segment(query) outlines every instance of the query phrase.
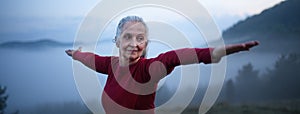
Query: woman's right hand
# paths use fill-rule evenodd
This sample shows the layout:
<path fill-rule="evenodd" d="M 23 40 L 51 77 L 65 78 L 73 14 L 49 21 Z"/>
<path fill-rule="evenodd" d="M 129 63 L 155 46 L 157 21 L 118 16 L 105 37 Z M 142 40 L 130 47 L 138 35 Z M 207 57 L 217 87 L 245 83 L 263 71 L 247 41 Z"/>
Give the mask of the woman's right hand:
<path fill-rule="evenodd" d="M 79 47 L 77 50 L 73 50 L 71 49 L 65 50 L 66 54 L 69 56 L 73 57 L 73 54 L 77 51 L 81 52 L 82 48 L 83 47 Z"/>

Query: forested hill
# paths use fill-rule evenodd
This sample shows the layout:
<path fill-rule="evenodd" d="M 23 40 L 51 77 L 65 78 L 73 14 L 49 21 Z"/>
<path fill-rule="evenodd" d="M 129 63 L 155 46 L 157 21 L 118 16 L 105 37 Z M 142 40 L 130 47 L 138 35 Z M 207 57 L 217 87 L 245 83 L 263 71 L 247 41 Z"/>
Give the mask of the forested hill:
<path fill-rule="evenodd" d="M 238 42 L 252 40 L 258 40 L 265 44 L 273 44 L 276 42 L 281 43 L 285 43 L 282 41 L 285 41 L 290 42 L 283 45 L 286 46 L 291 46 L 289 45 L 292 41 L 292 45 L 299 45 L 300 37 L 300 0 L 287 0 L 278 4 L 273 7 L 268 9 L 257 15 L 251 16 L 244 20 L 237 23 L 228 29 L 223 32 L 223 36 L 226 42 Z"/>

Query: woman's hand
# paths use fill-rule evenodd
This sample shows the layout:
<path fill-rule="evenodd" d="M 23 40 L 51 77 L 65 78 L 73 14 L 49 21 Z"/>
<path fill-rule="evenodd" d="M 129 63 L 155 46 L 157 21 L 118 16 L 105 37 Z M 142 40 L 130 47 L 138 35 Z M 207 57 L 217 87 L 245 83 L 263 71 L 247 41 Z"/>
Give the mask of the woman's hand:
<path fill-rule="evenodd" d="M 251 41 L 249 42 L 244 43 L 240 44 L 236 44 L 230 45 L 225 46 L 226 50 L 226 55 L 232 54 L 240 51 L 249 51 L 250 49 L 251 48 L 260 44 L 259 43 L 258 41 Z"/>
<path fill-rule="evenodd" d="M 239 44 L 226 45 L 225 47 L 221 46 L 222 47 L 216 47 L 212 52 L 212 62 L 214 63 L 219 62 L 222 57 L 226 55 L 228 55 L 239 52 L 240 51 L 249 51 L 250 49 L 251 48 L 260 44 L 259 43 L 258 41 L 252 41 L 248 42 Z"/>
<path fill-rule="evenodd" d="M 73 50 L 71 49 L 65 50 L 66 54 L 72 57 L 73 57 L 73 54 L 77 51 L 81 52 L 82 48 L 83 47 L 79 47 L 77 50 Z"/>

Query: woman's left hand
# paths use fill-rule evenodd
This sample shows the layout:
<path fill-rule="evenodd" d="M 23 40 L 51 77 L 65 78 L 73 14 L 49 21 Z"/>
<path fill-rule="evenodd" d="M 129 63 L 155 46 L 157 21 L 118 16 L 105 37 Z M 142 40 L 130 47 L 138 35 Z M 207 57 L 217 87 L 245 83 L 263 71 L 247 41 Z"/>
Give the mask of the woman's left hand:
<path fill-rule="evenodd" d="M 249 51 L 250 49 L 251 48 L 260 44 L 259 43 L 258 41 L 252 41 L 248 42 L 239 44 L 226 45 L 225 47 L 223 46 L 218 47 L 214 48 L 214 50 L 212 52 L 212 62 L 214 63 L 219 62 L 222 57 L 226 55 L 228 55 L 242 51 Z"/>

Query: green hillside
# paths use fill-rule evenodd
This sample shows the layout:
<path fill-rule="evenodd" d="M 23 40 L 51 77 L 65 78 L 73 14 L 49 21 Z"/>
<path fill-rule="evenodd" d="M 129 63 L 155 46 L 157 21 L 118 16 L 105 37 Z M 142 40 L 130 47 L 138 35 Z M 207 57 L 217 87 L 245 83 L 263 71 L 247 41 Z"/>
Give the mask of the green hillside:
<path fill-rule="evenodd" d="M 259 40 L 262 42 L 284 40 L 286 41 L 290 41 L 294 42 L 294 40 L 298 40 L 295 42 L 299 42 L 300 38 L 300 0 L 287 0 L 285 1 L 280 3 L 271 8 L 266 10 L 261 13 L 260 14 L 249 17 L 246 19 L 237 23 L 228 29 L 223 32 L 223 36 L 226 42 L 227 41 L 232 41 L 255 40 Z"/>

